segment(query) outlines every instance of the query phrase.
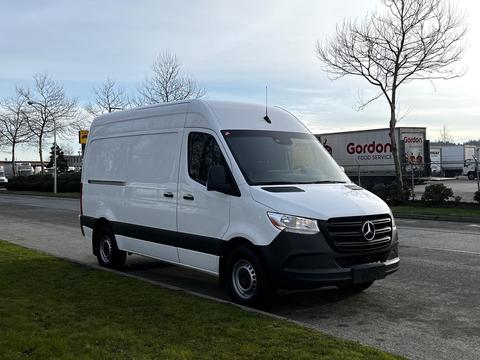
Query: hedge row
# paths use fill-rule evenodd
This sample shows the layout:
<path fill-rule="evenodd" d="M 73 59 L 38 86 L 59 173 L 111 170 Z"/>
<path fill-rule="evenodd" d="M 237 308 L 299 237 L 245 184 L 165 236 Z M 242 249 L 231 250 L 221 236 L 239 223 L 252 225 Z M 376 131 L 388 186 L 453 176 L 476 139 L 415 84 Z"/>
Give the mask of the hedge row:
<path fill-rule="evenodd" d="M 38 174 L 28 176 L 19 176 L 11 178 L 6 185 L 7 190 L 24 191 L 34 191 L 49 192 L 53 191 L 54 180 L 52 175 Z M 78 172 L 69 172 L 57 175 L 57 192 L 80 192 L 80 188 L 81 174 Z"/>

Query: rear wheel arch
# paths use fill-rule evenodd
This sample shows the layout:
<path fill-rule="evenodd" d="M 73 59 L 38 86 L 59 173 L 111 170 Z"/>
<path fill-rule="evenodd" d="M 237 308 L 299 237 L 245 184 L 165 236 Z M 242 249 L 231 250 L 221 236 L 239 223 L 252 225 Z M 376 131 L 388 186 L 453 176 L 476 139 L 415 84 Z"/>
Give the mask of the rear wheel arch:
<path fill-rule="evenodd" d="M 103 227 L 107 226 L 111 228 L 109 221 L 105 218 L 100 218 L 95 221 L 93 228 L 92 239 L 92 251 L 94 256 L 98 255 L 98 250 L 97 252 L 98 246 L 99 236 L 99 232 Z"/>

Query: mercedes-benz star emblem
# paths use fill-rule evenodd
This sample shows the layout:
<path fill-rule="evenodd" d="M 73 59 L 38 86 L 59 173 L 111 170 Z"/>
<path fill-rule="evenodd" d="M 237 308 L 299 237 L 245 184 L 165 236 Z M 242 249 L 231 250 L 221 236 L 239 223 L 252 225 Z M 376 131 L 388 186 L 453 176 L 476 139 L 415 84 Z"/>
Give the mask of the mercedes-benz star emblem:
<path fill-rule="evenodd" d="M 362 226 L 362 233 L 364 237 L 367 241 L 370 241 L 374 239 L 375 235 L 375 228 L 374 224 L 370 221 L 365 221 L 363 225 Z"/>

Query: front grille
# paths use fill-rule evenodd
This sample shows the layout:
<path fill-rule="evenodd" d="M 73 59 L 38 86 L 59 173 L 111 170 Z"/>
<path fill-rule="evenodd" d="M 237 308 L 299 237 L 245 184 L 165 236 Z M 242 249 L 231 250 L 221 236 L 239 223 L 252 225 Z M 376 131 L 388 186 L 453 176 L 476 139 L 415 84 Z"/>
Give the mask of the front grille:
<path fill-rule="evenodd" d="M 326 229 L 328 233 L 328 237 L 336 250 L 344 252 L 357 252 L 384 249 L 390 245 L 392 237 L 392 221 L 390 215 L 387 214 L 383 215 L 379 215 L 355 217 L 330 218 L 326 223 Z M 367 240 L 362 233 L 362 228 L 366 221 L 371 221 L 375 229 L 375 235 L 371 240 Z"/>

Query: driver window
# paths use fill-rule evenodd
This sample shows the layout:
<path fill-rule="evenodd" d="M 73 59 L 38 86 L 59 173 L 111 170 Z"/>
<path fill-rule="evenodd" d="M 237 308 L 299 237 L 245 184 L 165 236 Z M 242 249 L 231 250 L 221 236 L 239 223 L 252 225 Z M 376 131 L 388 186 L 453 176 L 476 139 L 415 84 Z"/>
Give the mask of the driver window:
<path fill-rule="evenodd" d="M 205 186 L 207 181 L 209 166 L 220 165 L 226 166 L 225 160 L 221 151 L 214 137 L 209 134 L 197 132 L 190 132 L 188 140 L 188 168 L 189 176 L 194 180 Z"/>

